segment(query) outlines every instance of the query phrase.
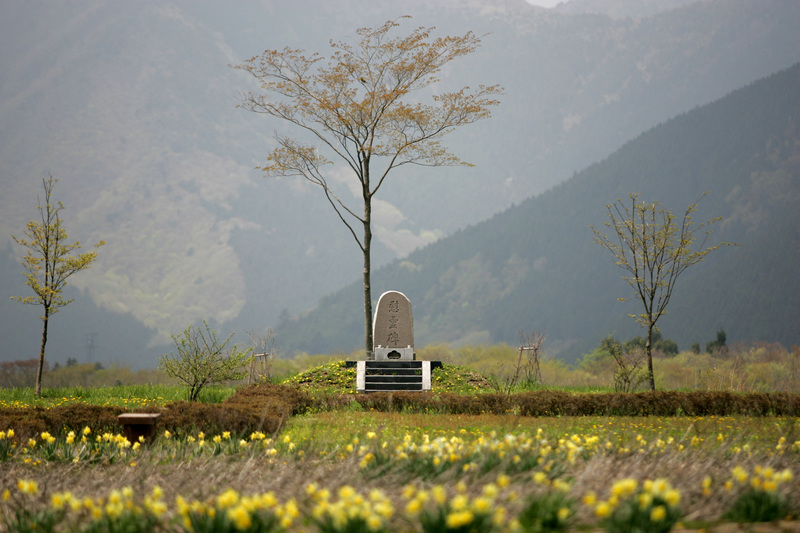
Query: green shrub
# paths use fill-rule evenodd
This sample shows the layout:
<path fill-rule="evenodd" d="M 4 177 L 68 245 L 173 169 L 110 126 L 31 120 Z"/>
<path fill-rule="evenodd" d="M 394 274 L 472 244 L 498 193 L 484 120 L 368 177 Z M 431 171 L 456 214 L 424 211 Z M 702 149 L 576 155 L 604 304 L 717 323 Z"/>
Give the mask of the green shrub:
<path fill-rule="evenodd" d="M 726 513 L 725 517 L 735 522 L 767 522 L 776 521 L 784 518 L 788 515 L 789 507 L 786 498 L 774 491 L 767 491 L 760 489 L 748 488 L 738 496 L 730 510 Z"/>
<path fill-rule="evenodd" d="M 202 390 L 205 386 L 244 378 L 248 374 L 243 368 L 252 361 L 251 348 L 241 353 L 235 344 L 229 348 L 233 334 L 221 342 L 217 340 L 215 331 L 204 320 L 203 329 L 189 326 L 184 330 L 181 336 L 172 336 L 178 355 L 166 354 L 160 358 L 159 367 L 166 375 L 178 379 L 186 385 L 188 402 L 197 401 Z"/>
<path fill-rule="evenodd" d="M 535 495 L 529 498 L 518 517 L 522 531 L 526 533 L 541 533 L 551 531 L 563 531 L 568 528 L 570 519 L 574 513 L 575 501 L 564 492 L 559 490 L 552 490 L 540 495 Z"/>

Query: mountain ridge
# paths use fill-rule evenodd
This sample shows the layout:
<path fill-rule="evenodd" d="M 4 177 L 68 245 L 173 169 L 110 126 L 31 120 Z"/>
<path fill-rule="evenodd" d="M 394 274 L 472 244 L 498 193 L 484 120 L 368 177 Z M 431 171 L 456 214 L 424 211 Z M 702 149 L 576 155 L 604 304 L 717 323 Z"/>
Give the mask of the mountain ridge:
<path fill-rule="evenodd" d="M 78 302 L 63 315 L 65 333 L 52 336 L 54 361 L 84 356 L 84 335 L 98 333 L 98 355 L 153 362 L 153 352 L 169 345 L 169 335 L 202 318 L 226 330 L 260 329 L 318 304 L 319 298 L 357 279 L 361 266 L 352 238 L 338 224 L 320 194 L 293 180 L 264 180 L 254 168 L 263 163 L 276 124 L 236 109 L 237 95 L 250 87 L 248 78 L 227 67 L 264 49 L 287 45 L 325 51 L 328 38 L 347 38 L 357 27 L 379 24 L 400 15 L 393 2 L 356 0 L 331 3 L 311 0 L 300 10 L 275 0 L 255 4 L 173 0 L 161 2 L 119 3 L 83 0 L 63 5 L 9 1 L 0 6 L 0 69 L 9 74 L 0 80 L 0 248 L 8 257 L 0 285 L 0 316 L 15 318 L 0 322 L 6 344 L 0 351 L 0 360 L 14 359 L 36 351 L 38 337 L 35 313 L 28 328 L 10 327 L 22 311 L 7 298 L 27 292 L 11 241 L 34 213 L 41 178 L 49 172 L 61 180 L 56 192 L 66 206 L 65 219 L 70 235 L 84 242 L 108 241 L 94 267 L 73 279 L 75 292 L 91 302 Z M 800 39 L 792 23 L 800 17 L 800 5 L 785 2 L 744 0 L 697 2 L 642 18 L 626 18 L 534 8 L 521 0 L 432 3 L 417 1 L 404 4 L 409 26 L 437 26 L 436 35 L 473 31 L 484 36 L 482 48 L 442 74 L 447 84 L 501 83 L 508 92 L 493 118 L 454 134 L 446 141 L 455 153 L 478 165 L 474 168 L 397 173 L 386 185 L 376 223 L 375 265 L 382 264 L 549 189 L 653 125 L 800 60 Z M 118 349 L 123 319 L 148 338 Z M 69 315 L 96 316 L 112 312 L 121 322 L 113 328 L 95 328 L 96 318 L 73 322 Z"/>
<path fill-rule="evenodd" d="M 646 201 L 658 201 L 677 214 L 709 192 L 700 202 L 695 222 L 722 215 L 714 239 L 743 244 L 740 248 L 720 250 L 682 276 L 667 314 L 659 323 L 666 337 L 673 338 L 684 348 L 711 339 L 719 327 L 727 329 L 729 341 L 778 341 L 787 345 L 800 343 L 800 286 L 794 273 L 800 262 L 800 217 L 795 208 L 800 197 L 800 125 L 793 110 L 800 110 L 800 66 L 796 65 L 700 108 L 681 115 L 635 138 L 615 153 L 545 193 L 526 200 L 484 222 L 462 230 L 375 272 L 373 287 L 376 292 L 393 289 L 405 292 L 415 307 L 415 336 L 422 345 L 429 342 L 514 342 L 519 329 L 544 330 L 565 359 L 573 360 L 608 334 L 635 336 L 639 329 L 626 314 L 638 312 L 639 302 L 617 303 L 616 298 L 628 296 L 630 291 L 605 251 L 592 242 L 589 226 L 603 227 L 604 204 L 638 191 Z M 358 320 L 343 321 L 344 309 L 354 304 L 361 288 L 355 284 L 323 300 L 316 310 L 295 321 L 287 320 L 276 331 L 285 348 L 314 352 L 320 347 L 347 352 L 358 347 Z M 346 343 L 341 331 L 355 342 Z M 753 311 L 742 311 L 749 301 Z"/>

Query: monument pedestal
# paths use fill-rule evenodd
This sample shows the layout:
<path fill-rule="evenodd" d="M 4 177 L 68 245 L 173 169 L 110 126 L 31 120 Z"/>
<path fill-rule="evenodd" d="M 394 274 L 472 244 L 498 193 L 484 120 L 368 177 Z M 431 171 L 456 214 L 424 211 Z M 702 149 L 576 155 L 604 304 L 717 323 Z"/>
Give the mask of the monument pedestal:
<path fill-rule="evenodd" d="M 379 346 L 379 347 L 374 348 L 374 360 L 379 361 L 390 361 L 395 360 L 412 361 L 416 359 L 413 346 L 409 346 L 405 348 L 387 348 Z"/>

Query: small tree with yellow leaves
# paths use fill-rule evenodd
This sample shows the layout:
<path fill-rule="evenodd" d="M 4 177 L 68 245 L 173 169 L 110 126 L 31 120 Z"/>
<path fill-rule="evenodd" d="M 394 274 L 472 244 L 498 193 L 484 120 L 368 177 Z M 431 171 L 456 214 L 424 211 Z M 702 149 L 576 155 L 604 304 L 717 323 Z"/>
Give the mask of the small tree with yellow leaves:
<path fill-rule="evenodd" d="M 11 298 L 23 303 L 43 306 L 44 313 L 41 317 L 43 324 L 38 365 L 36 376 L 35 395 L 40 396 L 49 320 L 51 316 L 74 300 L 64 300 L 62 295 L 68 277 L 82 270 L 89 268 L 97 256 L 97 248 L 105 244 L 102 240 L 94 246 L 94 250 L 79 254 L 72 254 L 81 247 L 80 242 L 67 243 L 68 235 L 62 224 L 60 213 L 64 204 L 52 200 L 52 192 L 57 181 L 50 175 L 47 179 L 43 179 L 45 205 L 39 200 L 40 219 L 28 222 L 25 232 L 25 238 L 12 237 L 16 243 L 27 249 L 28 253 L 23 257 L 22 262 L 27 280 L 26 284 L 35 292 L 34 296 Z"/>
<path fill-rule="evenodd" d="M 692 215 L 697 209 L 699 201 L 689 206 L 681 218 L 676 218 L 672 212 L 663 208 L 657 203 L 647 203 L 639 200 L 639 194 L 633 193 L 629 195 L 630 203 L 626 205 L 620 198 L 616 203 L 607 205 L 609 221 L 604 224 L 612 231 L 607 235 L 593 227 L 594 241 L 610 251 L 614 257 L 616 265 L 629 273 L 622 278 L 634 289 L 635 297 L 643 303 L 644 313 L 630 316 L 647 329 L 645 345 L 648 368 L 648 378 L 650 389 L 655 390 L 652 359 L 652 340 L 657 321 L 665 313 L 678 277 L 689 267 L 702 261 L 710 252 L 730 243 L 706 246 L 712 231 L 708 228 L 722 217 L 713 218 L 693 227 Z M 703 237 L 700 243 L 696 243 L 698 235 Z"/>

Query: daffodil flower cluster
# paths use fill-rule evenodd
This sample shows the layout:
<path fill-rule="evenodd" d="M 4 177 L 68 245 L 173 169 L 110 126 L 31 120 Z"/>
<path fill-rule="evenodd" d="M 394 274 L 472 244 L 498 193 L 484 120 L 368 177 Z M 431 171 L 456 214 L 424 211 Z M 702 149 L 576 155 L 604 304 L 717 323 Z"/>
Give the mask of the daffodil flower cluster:
<path fill-rule="evenodd" d="M 47 432 L 42 432 L 37 437 L 30 437 L 24 443 L 13 440 L 15 435 L 14 430 L 10 429 L 0 435 L 0 459 L 9 460 L 19 457 L 25 463 L 37 465 L 43 461 L 54 462 L 64 461 L 77 463 L 83 461 L 112 463 L 121 458 L 125 458 L 132 452 L 138 451 L 142 443 L 138 442 L 131 443 L 123 435 L 107 432 L 94 436 L 90 427 L 85 427 L 78 436 L 75 431 L 69 431 L 61 440 Z"/>
<path fill-rule="evenodd" d="M 282 501 L 272 492 L 244 495 L 231 488 L 204 500 L 188 500 L 178 495 L 171 506 L 164 498 L 164 491 L 156 485 L 141 498 L 130 488 L 113 489 L 104 497 L 81 497 L 69 492 L 54 492 L 47 498 L 35 480 L 21 479 L 0 493 L 0 531 L 125 531 L 134 533 L 156 530 L 193 532 L 317 531 L 321 533 L 416 531 L 495 532 L 566 530 L 576 518 L 575 502 L 569 494 L 575 489 L 562 478 L 551 479 L 537 471 L 527 481 L 538 487 L 521 500 L 517 492 L 523 479 L 502 474 L 483 486 L 468 486 L 464 480 L 452 485 L 408 483 L 394 500 L 380 489 L 359 490 L 348 484 L 332 490 L 315 483 L 307 484 L 301 498 Z M 603 529 L 610 532 L 629 531 L 668 532 L 681 517 L 681 494 L 665 479 L 639 481 L 628 477 L 612 484 L 606 500 L 599 500 L 594 492 L 587 493 L 582 500 Z M 749 494 L 776 495 L 768 481 L 774 481 L 777 488 L 793 480 L 791 470 L 775 471 L 767 467 L 757 467 L 751 472 L 737 466 L 732 473 L 732 483 Z M 727 518 L 736 521 L 764 521 L 785 518 L 786 508 L 782 500 L 749 497 L 743 504 L 737 501 Z M 703 478 L 703 487 L 712 487 L 711 479 Z"/>
<path fill-rule="evenodd" d="M 587 493 L 582 502 L 594 508 L 594 513 L 608 531 L 646 531 L 656 533 L 670 531 L 678 521 L 681 515 L 679 507 L 681 496 L 680 492 L 672 487 L 666 479 L 646 480 L 640 484 L 636 479 L 628 478 L 615 482 L 612 486 L 609 498 L 604 501 L 598 500 L 594 492 Z"/>
<path fill-rule="evenodd" d="M 40 494 L 39 485 L 33 480 L 19 480 L 15 488 L 4 490 L 0 507 L 0 525 L 4 520 L 7 529 L 15 531 L 15 516 L 7 504 L 15 503 L 30 528 L 54 531 L 145 531 L 158 530 L 194 532 L 293 531 L 304 525 L 322 533 L 342 533 L 350 531 L 388 532 L 393 531 L 513 531 L 517 522 L 508 516 L 506 503 L 514 499 L 514 491 L 509 491 L 510 477 L 501 474 L 495 482 L 483 486 L 479 494 L 469 497 L 466 483 L 460 482 L 454 489 L 439 485 L 424 488 L 407 484 L 396 504 L 380 489 L 361 491 L 347 484 L 333 491 L 312 482 L 305 487 L 305 495 L 298 504 L 293 498 L 282 503 L 273 492 L 245 496 L 231 488 L 204 501 L 186 499 L 178 495 L 172 507 L 165 502 L 162 489 L 157 486 L 139 500 L 130 487 L 111 490 L 106 498 L 81 498 L 70 492 L 54 493 L 49 500 L 49 506 L 43 511 L 26 513 Z M 564 521 L 571 510 L 558 508 L 558 514 Z"/>
<path fill-rule="evenodd" d="M 182 526 L 186 531 L 193 532 L 272 531 L 280 531 L 289 528 L 300 515 L 298 507 L 294 499 L 281 504 L 272 492 L 247 496 L 241 495 L 233 489 L 228 489 L 211 500 L 204 502 L 195 500 L 190 502 L 179 496 L 176 500 L 176 509 Z"/>
<path fill-rule="evenodd" d="M 633 436 L 623 427 L 612 429 L 612 420 L 593 434 L 579 434 L 545 435 L 540 427 L 535 433 L 501 434 L 461 430 L 442 435 L 408 434 L 403 438 L 383 438 L 370 430 L 365 436 L 348 437 L 352 440 L 344 445 L 320 449 L 318 442 L 304 437 L 299 438 L 290 431 L 275 440 L 258 431 L 235 437 L 228 430 L 214 436 L 202 433 L 174 435 L 168 430 L 161 433 L 151 447 L 175 460 L 218 454 L 255 456 L 266 453 L 267 457 L 283 461 L 287 456 L 302 457 L 309 453 L 322 457 L 343 459 L 356 454 L 363 470 L 379 477 L 387 468 L 405 470 L 411 474 L 435 477 L 454 468 L 466 472 L 493 470 L 499 465 L 508 474 L 547 468 L 555 464 L 570 465 L 598 454 L 627 454 L 706 453 L 713 446 L 724 446 L 735 455 L 750 456 L 757 452 L 772 455 L 800 455 L 800 441 L 788 441 L 784 435 L 774 444 L 754 448 L 755 442 L 732 442 L 729 433 L 718 432 L 715 438 L 692 437 L 678 440 L 671 436 L 646 438 L 640 434 Z M 45 432 L 25 440 L 19 439 L 12 428 L 0 432 L 0 461 L 19 460 L 35 465 L 45 462 L 75 462 L 110 463 L 120 460 L 136 461 L 137 453 L 144 442 L 129 443 L 123 435 L 107 432 L 96 433 L 87 427 L 78 432 L 70 431 L 61 437 Z"/>
<path fill-rule="evenodd" d="M 767 492 L 776 492 L 781 484 L 791 481 L 793 477 L 791 470 L 785 469 L 779 472 L 770 467 L 764 467 L 756 465 L 753 469 L 751 474 L 741 466 L 734 467 L 731 472 L 731 477 L 724 485 L 726 490 L 731 490 L 736 486 L 748 485 L 752 488 L 758 490 L 763 490 Z"/>
<path fill-rule="evenodd" d="M 362 447 L 360 467 L 366 470 L 375 469 L 378 476 L 388 468 L 407 471 L 427 478 L 435 477 L 450 469 L 455 469 L 465 473 L 474 471 L 483 472 L 499 467 L 506 473 L 518 473 L 540 468 L 548 472 L 558 463 L 574 464 L 576 460 L 588 458 L 592 454 L 602 450 L 598 437 L 573 435 L 550 441 L 545 438 L 540 428 L 534 436 L 523 434 L 519 435 L 509 434 L 498 436 L 495 432 L 468 439 L 462 434 L 432 438 L 427 434 L 423 434 L 418 442 L 409 433 L 393 447 L 386 442 L 371 449 Z"/>
<path fill-rule="evenodd" d="M 9 459 L 13 451 L 16 447 L 16 442 L 14 441 L 15 433 L 13 429 L 9 429 L 6 431 L 0 431 L 0 461 L 4 461 Z"/>
<path fill-rule="evenodd" d="M 532 477 L 533 481 L 538 484 L 553 489 L 540 493 L 535 493 L 529 497 L 517 519 L 523 531 L 530 532 L 553 531 L 561 531 L 566 530 L 574 515 L 575 500 L 569 494 L 571 487 L 569 483 L 561 479 L 550 480 L 544 472 L 536 472 Z"/>
<path fill-rule="evenodd" d="M 727 443 L 729 433 L 715 429 L 705 443 L 681 439 L 685 446 L 668 436 L 643 437 L 640 426 L 624 433 L 588 434 L 543 431 L 507 434 L 476 430 L 378 429 L 346 434 L 346 440 L 314 441 L 318 435 L 289 426 L 280 437 L 270 437 L 259 431 L 239 436 L 226 431 L 215 435 L 162 432 L 150 443 L 130 442 L 121 435 L 86 428 L 55 436 L 46 431 L 23 439 L 12 429 L 0 432 L 0 457 L 36 465 L 46 462 L 87 462 L 105 465 L 118 460 L 133 468 L 138 460 L 152 464 L 176 461 L 192 465 L 195 458 L 206 460 L 217 453 L 255 461 L 267 467 L 336 460 L 370 485 L 388 473 L 396 491 L 403 484 L 409 484 L 401 497 L 390 499 L 380 490 L 360 491 L 354 487 L 326 488 L 310 484 L 304 496 L 281 503 L 273 493 L 246 495 L 230 490 L 200 502 L 178 498 L 173 506 L 164 501 L 160 490 L 137 499 L 128 488 L 114 489 L 104 499 L 78 498 L 69 493 L 47 493 L 47 506 L 35 481 L 24 479 L 2 491 L 0 518 L 9 530 L 20 530 L 15 521 L 27 520 L 43 531 L 48 520 L 64 525 L 54 531 L 71 531 L 67 525 L 81 521 L 92 524 L 102 521 L 159 521 L 161 530 L 246 531 L 306 527 L 336 533 L 357 528 L 370 531 L 423 530 L 471 530 L 492 531 L 565 527 L 568 522 L 590 516 L 611 531 L 632 525 L 654 532 L 673 526 L 680 516 L 681 493 L 663 479 L 640 481 L 628 478 L 598 489 L 603 499 L 582 489 L 587 506 L 576 510 L 571 476 L 596 455 L 619 457 L 620 453 L 633 455 L 671 453 L 670 457 L 690 454 L 688 461 Z M 773 520 L 785 517 L 793 472 L 768 466 L 736 467 L 718 481 L 719 468 L 709 470 L 700 487 L 703 497 L 731 503 L 741 511 L 732 518 L 738 522 L 767 515 Z M 742 447 L 722 446 L 725 457 L 749 465 L 754 455 L 773 465 L 793 465 L 791 456 L 800 452 L 783 437 L 778 441 L 753 438 L 736 442 Z M 496 481 L 484 486 L 465 486 L 489 475 Z M 39 495 L 38 506 L 26 505 L 26 499 Z M 522 486 L 524 497 L 516 498 L 513 488 Z M 620 423 L 616 418 L 603 424 Z M 624 443 L 617 435 L 629 436 Z"/>
<path fill-rule="evenodd" d="M 375 489 L 371 490 L 366 497 L 351 486 L 345 485 L 338 489 L 336 498 L 332 498 L 329 490 L 323 489 L 312 483 L 306 487 L 306 492 L 311 501 L 311 514 L 312 520 L 322 532 L 367 531 L 377 532 L 387 530 L 390 520 L 395 512 L 392 502 L 382 491 Z"/>
<path fill-rule="evenodd" d="M 44 462 L 82 462 L 111 464 L 120 460 L 127 460 L 133 466 L 146 441 L 141 436 L 137 442 L 130 442 L 123 434 L 104 432 L 96 435 L 87 425 L 81 432 L 69 431 L 61 438 L 57 438 L 47 431 L 23 441 L 17 440 L 15 430 L 0 431 L 0 462 L 16 459 L 35 466 Z M 279 451 L 290 452 L 294 449 L 294 442 L 284 446 L 268 438 L 263 432 L 257 431 L 240 439 L 234 439 L 230 431 L 225 431 L 218 435 L 207 436 L 202 432 L 187 435 L 177 438 L 168 430 L 162 433 L 157 441 L 157 449 L 165 453 L 174 460 L 196 457 L 202 455 L 260 455 L 264 453 L 269 457 L 275 456 Z"/>
<path fill-rule="evenodd" d="M 57 525 L 64 531 L 124 531 L 132 533 L 149 532 L 155 529 L 169 509 L 163 499 L 163 490 L 157 486 L 139 502 L 135 499 L 133 491 L 130 487 L 111 490 L 106 498 L 77 497 L 71 492 L 55 492 L 50 497 L 49 507 L 36 510 L 33 503 L 40 493 L 38 484 L 32 480 L 19 479 L 17 483 L 17 492 L 13 493 L 8 488 L 2 492 L 2 502 L 7 506 L 11 503 L 16 504 L 0 513 L 0 523 L 4 524 L 9 531 L 31 531 L 35 530 L 54 531 Z"/>
<path fill-rule="evenodd" d="M 498 502 L 499 488 L 495 483 L 484 486 L 481 494 L 471 498 L 466 495 L 466 486 L 462 482 L 456 486 L 456 493 L 451 495 L 443 485 L 437 485 L 428 490 L 421 489 L 411 484 L 404 488 L 403 497 L 406 501 L 405 509 L 407 521 L 417 520 L 423 532 L 434 532 L 443 531 L 458 532 L 477 531 L 488 532 L 503 527 L 507 522 L 507 509 Z"/>
<path fill-rule="evenodd" d="M 790 506 L 788 500 L 780 490 L 782 485 L 789 483 L 793 480 L 793 474 L 788 468 L 778 472 L 770 466 L 764 467 L 756 464 L 750 472 L 740 466 L 735 466 L 731 472 L 731 478 L 725 482 L 724 489 L 728 492 L 738 492 L 736 499 L 727 514 L 729 518 L 737 521 L 752 522 L 773 521 L 785 518 L 789 511 Z"/>

